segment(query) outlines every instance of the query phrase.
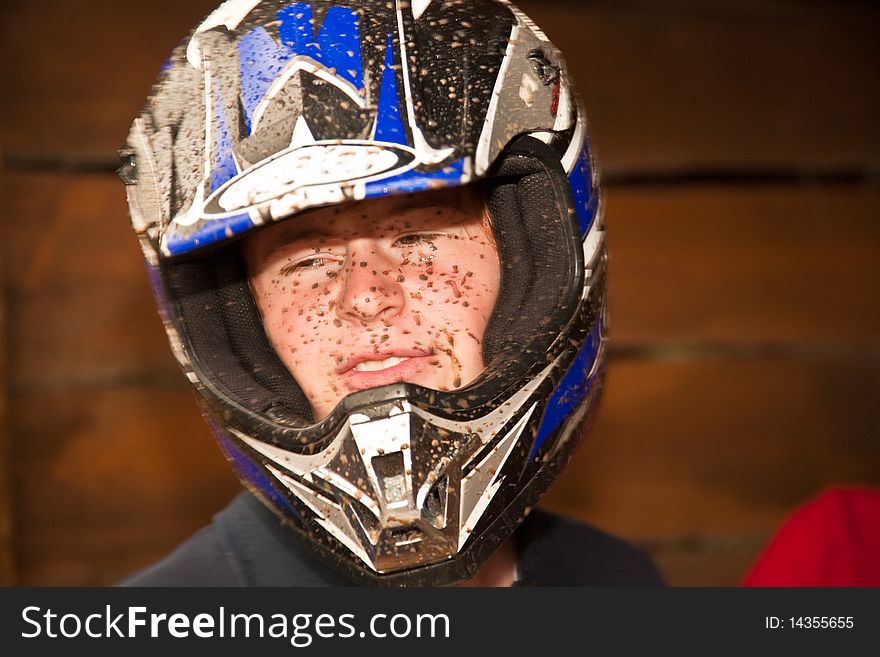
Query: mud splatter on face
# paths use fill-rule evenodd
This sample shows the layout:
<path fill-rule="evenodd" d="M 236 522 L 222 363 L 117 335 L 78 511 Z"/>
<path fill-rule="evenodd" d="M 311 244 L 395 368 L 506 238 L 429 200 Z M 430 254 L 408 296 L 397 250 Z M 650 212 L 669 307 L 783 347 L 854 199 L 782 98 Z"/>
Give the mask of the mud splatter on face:
<path fill-rule="evenodd" d="M 451 390 L 471 382 L 483 369 L 481 341 L 498 294 L 499 274 L 498 258 L 486 219 L 483 200 L 470 188 L 351 203 L 313 211 L 264 229 L 247 238 L 245 252 L 252 289 L 271 343 L 308 398 L 318 420 L 328 414 L 344 396 L 354 391 L 405 380 L 436 390 Z"/>

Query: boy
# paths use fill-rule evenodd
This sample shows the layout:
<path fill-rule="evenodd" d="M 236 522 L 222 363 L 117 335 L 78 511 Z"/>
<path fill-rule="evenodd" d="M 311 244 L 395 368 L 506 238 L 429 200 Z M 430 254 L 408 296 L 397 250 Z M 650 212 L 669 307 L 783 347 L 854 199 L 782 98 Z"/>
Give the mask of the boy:
<path fill-rule="evenodd" d="M 528 513 L 571 455 L 597 408 L 604 361 L 604 226 L 585 124 L 559 53 L 535 25 L 512 5 L 502 1 L 288 2 L 229 0 L 209 16 L 174 53 L 131 131 L 124 157 L 132 221 L 142 245 L 175 355 L 193 384 L 220 444 L 248 491 L 166 560 L 129 580 L 132 584 L 444 585 L 464 582 L 482 586 L 656 584 L 661 581 L 650 561 L 633 547 L 593 529 L 543 513 Z"/>

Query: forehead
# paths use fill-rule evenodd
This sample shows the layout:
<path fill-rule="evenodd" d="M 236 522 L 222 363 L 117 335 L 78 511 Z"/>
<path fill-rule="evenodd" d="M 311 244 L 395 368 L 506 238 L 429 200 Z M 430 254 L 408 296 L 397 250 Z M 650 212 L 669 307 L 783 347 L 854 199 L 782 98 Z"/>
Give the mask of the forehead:
<path fill-rule="evenodd" d="M 485 206 L 482 193 L 478 187 L 470 186 L 437 191 L 393 196 L 344 203 L 339 205 L 316 209 L 288 219 L 257 233 L 260 242 L 268 246 L 281 244 L 301 238 L 321 237 L 346 238 L 363 235 L 380 236 L 387 232 L 415 229 L 438 228 L 482 220 L 485 213 Z"/>

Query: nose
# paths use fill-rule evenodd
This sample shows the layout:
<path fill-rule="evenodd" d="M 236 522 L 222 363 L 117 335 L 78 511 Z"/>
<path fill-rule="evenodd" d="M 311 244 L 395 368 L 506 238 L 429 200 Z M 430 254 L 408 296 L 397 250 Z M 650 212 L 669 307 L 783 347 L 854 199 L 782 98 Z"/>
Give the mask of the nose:
<path fill-rule="evenodd" d="M 361 242 L 351 246 L 344 265 L 339 275 L 339 294 L 336 301 L 336 312 L 340 318 L 360 323 L 392 319 L 404 309 L 405 299 L 397 267 L 389 258 L 382 255 L 375 243 Z"/>

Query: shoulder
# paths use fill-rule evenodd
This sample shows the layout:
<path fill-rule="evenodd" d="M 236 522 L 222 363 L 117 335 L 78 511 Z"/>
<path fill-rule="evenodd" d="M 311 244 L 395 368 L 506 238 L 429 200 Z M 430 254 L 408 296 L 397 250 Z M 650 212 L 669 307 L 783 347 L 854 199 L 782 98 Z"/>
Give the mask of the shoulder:
<path fill-rule="evenodd" d="M 536 586 L 662 586 L 664 582 L 660 573 L 650 556 L 636 546 L 580 521 L 535 509 L 523 522 L 517 531 L 516 538 L 520 559 L 522 584 Z"/>
<path fill-rule="evenodd" d="M 200 530 L 160 561 L 120 582 L 120 586 L 158 587 L 163 586 L 190 587 L 208 586 L 219 587 L 254 586 L 333 586 L 352 585 L 349 581 L 331 570 L 317 559 L 308 548 L 250 493 L 242 492 L 227 507 L 215 515 L 211 525 Z"/>
<path fill-rule="evenodd" d="M 121 581 L 117 586 L 130 587 L 241 586 L 242 584 L 237 578 L 225 553 L 213 524 L 200 530 L 161 560 Z"/>

